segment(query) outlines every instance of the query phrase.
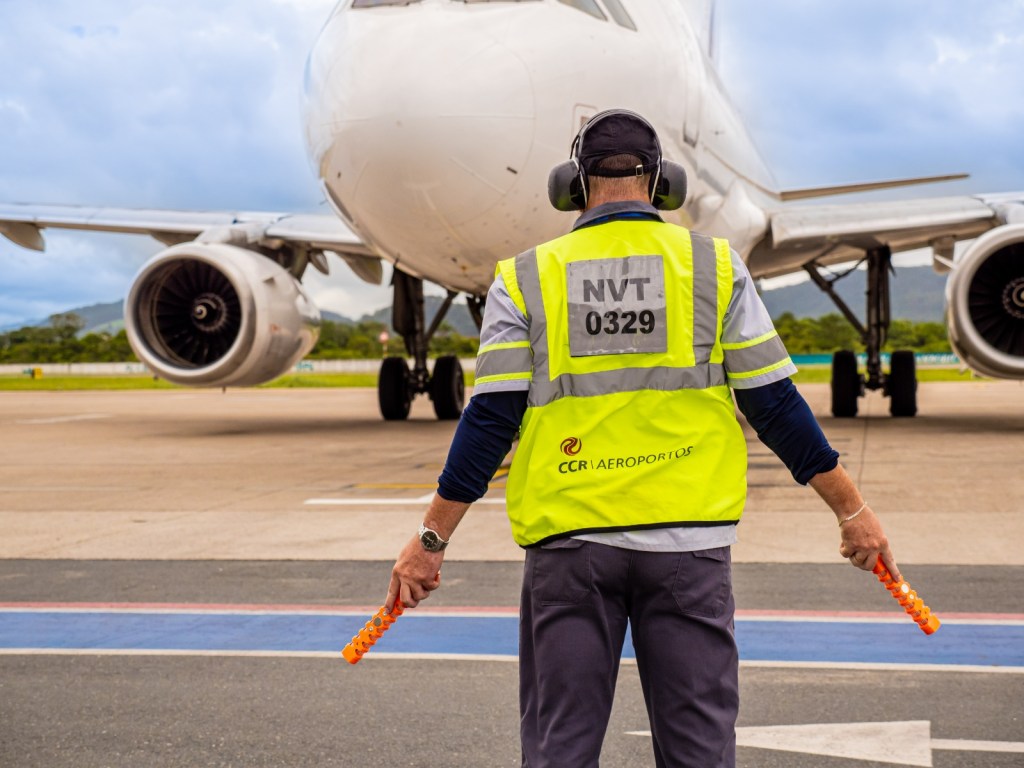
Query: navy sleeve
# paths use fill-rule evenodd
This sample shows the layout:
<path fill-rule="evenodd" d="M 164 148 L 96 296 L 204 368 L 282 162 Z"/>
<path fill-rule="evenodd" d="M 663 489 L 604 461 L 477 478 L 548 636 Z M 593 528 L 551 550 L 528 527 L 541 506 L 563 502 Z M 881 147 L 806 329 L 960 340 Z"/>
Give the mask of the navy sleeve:
<path fill-rule="evenodd" d="M 760 440 L 781 459 L 798 483 L 805 485 L 816 474 L 834 469 L 838 464 L 839 455 L 829 444 L 809 407 L 789 378 L 750 389 L 737 389 L 733 392 L 740 410 L 757 433 Z"/>
<path fill-rule="evenodd" d="M 451 445 L 445 466 L 438 480 L 438 494 L 449 501 L 472 503 L 485 495 L 490 481 L 508 453 L 520 428 L 527 404 L 527 391 L 505 391 L 476 394 L 463 412 Z"/>

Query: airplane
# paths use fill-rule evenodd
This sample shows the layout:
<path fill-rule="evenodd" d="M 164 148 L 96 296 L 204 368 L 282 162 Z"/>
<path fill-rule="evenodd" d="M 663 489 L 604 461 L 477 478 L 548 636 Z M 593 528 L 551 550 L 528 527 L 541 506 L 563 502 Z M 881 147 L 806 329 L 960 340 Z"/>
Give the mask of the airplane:
<path fill-rule="evenodd" d="M 301 283 L 309 266 L 326 274 L 333 253 L 369 284 L 383 281 L 382 262 L 393 264 L 393 328 L 402 335 L 408 357 L 388 357 L 381 365 L 377 398 L 385 420 L 406 419 L 414 396 L 429 394 L 438 419 L 457 419 L 464 405 L 463 370 L 454 356 L 428 363 L 427 347 L 453 300 L 462 293 L 478 325 L 496 261 L 565 233 L 574 219 L 547 203 L 547 176 L 566 156 L 572 139 L 586 119 L 611 106 L 636 110 L 657 126 L 666 158 L 683 165 L 690 183 L 686 204 L 665 219 L 729 239 L 756 279 L 805 271 L 858 330 L 868 354 L 864 375 L 852 350 L 833 355 L 830 408 L 836 417 L 854 417 L 865 389 L 884 391 L 893 417 L 917 414 L 917 382 L 913 353 L 897 350 L 885 372 L 881 354 L 890 320 L 889 281 L 892 253 L 930 246 L 936 270 L 947 273 L 947 314 L 950 342 L 964 363 L 983 376 L 1024 380 L 1024 192 L 837 204 L 804 203 L 838 195 L 963 178 L 953 175 L 780 191 L 714 69 L 715 0 L 343 0 L 335 6 L 311 52 L 304 75 L 306 146 L 333 215 L 268 212 L 198 212 L 28 204 L 0 204 L 0 233 L 20 246 L 42 251 L 46 227 L 148 234 L 167 246 L 140 269 L 125 301 L 126 330 L 135 354 L 158 375 L 177 384 L 213 387 L 256 385 L 285 373 L 315 345 L 320 314 Z M 836 294 L 824 267 L 854 261 L 867 264 L 867 287 L 864 321 Z M 435 283 L 448 292 L 440 311 L 426 323 L 423 281 Z M 954 244 L 975 241 L 954 257 Z"/>

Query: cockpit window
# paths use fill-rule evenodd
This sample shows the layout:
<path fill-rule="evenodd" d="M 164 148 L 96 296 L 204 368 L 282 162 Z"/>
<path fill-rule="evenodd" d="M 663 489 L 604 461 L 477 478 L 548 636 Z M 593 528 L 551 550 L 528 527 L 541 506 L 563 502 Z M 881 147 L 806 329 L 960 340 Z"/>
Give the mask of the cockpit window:
<path fill-rule="evenodd" d="M 603 20 L 607 19 L 595 0 L 558 0 L 562 3 L 582 11 L 599 19 Z"/>
<path fill-rule="evenodd" d="M 370 8 L 384 6 L 405 6 L 422 1 L 420 0 L 353 0 L 351 8 Z"/>
<path fill-rule="evenodd" d="M 603 0 L 605 6 L 615 22 L 624 27 L 635 31 L 637 29 L 632 19 L 619 0 Z"/>

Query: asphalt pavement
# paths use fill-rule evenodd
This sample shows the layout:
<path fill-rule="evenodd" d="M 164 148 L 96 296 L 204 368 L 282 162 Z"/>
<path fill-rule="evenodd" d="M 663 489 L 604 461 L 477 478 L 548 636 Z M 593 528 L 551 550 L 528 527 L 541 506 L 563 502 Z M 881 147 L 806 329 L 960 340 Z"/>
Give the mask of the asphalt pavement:
<path fill-rule="evenodd" d="M 360 665 L 345 664 L 338 650 L 383 598 L 393 555 L 414 528 L 440 466 L 453 425 L 430 420 L 428 403 L 418 402 L 408 424 L 378 423 L 371 391 L 274 391 L 234 393 L 5 393 L 0 399 L 0 734 L 0 766 L 409 766 L 473 768 L 519 764 L 515 617 L 522 566 L 521 552 L 508 544 L 500 476 L 486 503 L 474 508 L 444 568 L 444 585 L 424 605 L 424 618 L 402 619 Z M 738 766 L 854 768 L 900 765 L 994 768 L 1024 765 L 1024 547 L 1024 474 L 1020 470 L 1024 388 L 989 384 L 921 385 L 922 418 L 896 421 L 883 415 L 884 401 L 868 400 L 862 418 L 843 422 L 821 415 L 826 431 L 885 522 L 906 577 L 946 623 L 932 639 L 923 637 L 871 575 L 854 569 L 836 557 L 835 523 L 808 491 L 798 487 L 750 435 L 752 493 L 733 563 L 742 662 Z M 602 766 L 654 765 L 635 663 L 624 661 Z M 450 653 L 425 652 L 428 626 L 455 628 Z M 819 414 L 828 400 L 824 387 L 804 391 Z M 925 664 L 923 648 L 941 648 L 941 658 Z M 811 634 L 819 643 L 800 656 Z"/>

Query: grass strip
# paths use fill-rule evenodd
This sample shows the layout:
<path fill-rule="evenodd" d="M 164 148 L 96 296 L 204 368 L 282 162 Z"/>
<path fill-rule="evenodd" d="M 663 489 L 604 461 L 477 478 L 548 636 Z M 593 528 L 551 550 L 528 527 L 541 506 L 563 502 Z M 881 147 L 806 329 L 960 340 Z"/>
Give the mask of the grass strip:
<path fill-rule="evenodd" d="M 90 376 L 71 376 L 53 375 L 35 379 L 22 375 L 2 375 L 0 379 L 0 391 L 99 391 L 122 390 L 183 389 L 185 388 L 148 375 Z M 291 373 L 260 386 L 260 388 L 343 388 L 364 387 L 375 388 L 377 384 L 377 373 Z M 957 368 L 917 368 L 918 382 L 973 381 L 985 380 L 968 371 L 962 372 Z M 830 366 L 807 366 L 800 369 L 793 379 L 795 383 L 830 383 Z M 467 372 L 465 376 L 466 386 L 472 387 L 474 379 L 473 372 Z"/>

